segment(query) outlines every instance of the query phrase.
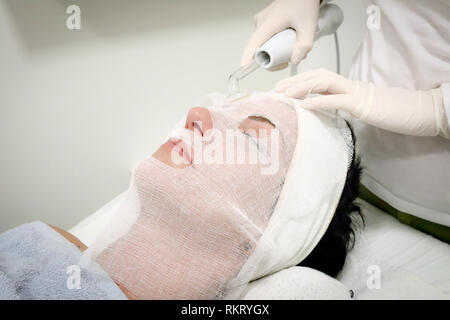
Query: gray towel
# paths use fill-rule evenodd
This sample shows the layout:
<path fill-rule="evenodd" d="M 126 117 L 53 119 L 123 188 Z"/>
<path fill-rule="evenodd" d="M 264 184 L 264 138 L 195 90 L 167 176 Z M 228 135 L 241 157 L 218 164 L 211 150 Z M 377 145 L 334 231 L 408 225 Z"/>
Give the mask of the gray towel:
<path fill-rule="evenodd" d="M 91 267 L 85 268 L 78 266 L 82 253 L 78 248 L 46 224 L 38 221 L 22 225 L 0 235 L 0 299 L 126 299 L 126 297 L 109 276 L 96 264 Z"/>

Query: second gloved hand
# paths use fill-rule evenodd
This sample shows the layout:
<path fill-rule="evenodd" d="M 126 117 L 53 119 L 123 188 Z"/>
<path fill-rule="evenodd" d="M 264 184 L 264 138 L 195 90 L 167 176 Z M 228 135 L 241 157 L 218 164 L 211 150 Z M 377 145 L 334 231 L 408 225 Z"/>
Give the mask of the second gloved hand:
<path fill-rule="evenodd" d="M 443 103 L 441 88 L 423 91 L 416 91 L 393 87 L 378 87 L 371 83 L 356 82 L 347 79 L 333 72 L 323 69 L 319 69 L 306 72 L 280 81 L 275 88 L 276 92 L 284 93 L 289 97 L 303 99 L 302 106 L 308 109 L 346 110 L 355 118 L 373 126 L 390 131 L 409 135 L 422 136 L 433 136 L 440 135 L 450 139 L 449 126 Z M 310 93 L 324 94 L 322 96 L 312 97 L 304 99 Z"/>
<path fill-rule="evenodd" d="M 245 49 L 241 61 L 241 66 L 249 64 L 252 60 L 256 50 L 260 47 L 275 34 L 289 28 L 295 29 L 297 36 L 297 41 L 292 54 L 291 62 L 297 64 L 302 60 L 311 49 L 313 44 L 319 13 L 320 0 L 276 0 L 254 17 L 256 28 Z"/>

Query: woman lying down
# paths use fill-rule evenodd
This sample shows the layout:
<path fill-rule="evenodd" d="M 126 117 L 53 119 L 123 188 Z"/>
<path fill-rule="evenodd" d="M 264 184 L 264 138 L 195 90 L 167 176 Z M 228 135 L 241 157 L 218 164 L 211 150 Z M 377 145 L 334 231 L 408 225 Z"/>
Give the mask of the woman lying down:
<path fill-rule="evenodd" d="M 354 226 L 352 216 L 360 217 L 359 207 L 352 202 L 356 199 L 361 169 L 355 156 L 352 134 L 345 120 L 333 115 L 305 110 L 298 105 L 302 102 L 271 93 L 256 93 L 231 102 L 221 102 L 191 109 L 184 124 L 176 128 L 167 142 L 135 168 L 129 188 L 97 239 L 88 248 L 76 238 L 67 232 L 40 222 L 25 224 L 0 235 L 0 299 L 243 299 L 253 284 L 293 267 L 298 266 L 309 267 L 335 278 L 343 267 L 347 251 L 354 242 Z"/>

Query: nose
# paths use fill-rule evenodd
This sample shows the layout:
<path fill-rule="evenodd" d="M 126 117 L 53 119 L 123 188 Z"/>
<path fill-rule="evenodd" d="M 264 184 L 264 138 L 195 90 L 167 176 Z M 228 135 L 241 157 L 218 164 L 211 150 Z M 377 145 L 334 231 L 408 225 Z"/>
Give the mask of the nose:
<path fill-rule="evenodd" d="M 185 128 L 194 131 L 195 128 L 200 131 L 202 135 L 208 130 L 212 129 L 212 121 L 210 113 L 208 109 L 201 107 L 195 107 L 190 109 L 187 115 L 186 120 Z"/>

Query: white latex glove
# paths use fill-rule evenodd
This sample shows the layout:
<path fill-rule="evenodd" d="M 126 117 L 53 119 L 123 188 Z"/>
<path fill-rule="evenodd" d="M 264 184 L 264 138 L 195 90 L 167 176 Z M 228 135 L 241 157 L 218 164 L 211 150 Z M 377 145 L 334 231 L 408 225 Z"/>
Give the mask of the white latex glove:
<path fill-rule="evenodd" d="M 440 135 L 450 139 L 450 131 L 442 96 L 441 88 L 423 91 L 414 91 L 393 87 L 378 87 L 371 83 L 355 82 L 347 79 L 333 72 L 323 69 L 319 69 L 306 72 L 280 81 L 275 87 L 275 91 L 282 93 L 283 92 L 289 97 L 301 99 L 305 98 L 307 94 L 316 93 L 324 95 L 304 99 L 301 106 L 308 109 L 344 110 L 348 112 L 355 118 L 376 127 L 398 133 L 417 136 L 433 136 Z"/>
<path fill-rule="evenodd" d="M 244 51 L 241 61 L 241 66 L 249 64 L 252 60 L 257 49 L 274 35 L 288 28 L 294 29 L 297 34 L 297 41 L 292 54 L 291 62 L 297 64 L 304 58 L 311 49 L 313 44 L 319 13 L 320 0 L 276 0 L 256 15 L 254 18 L 256 29 L 250 39 Z"/>

